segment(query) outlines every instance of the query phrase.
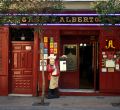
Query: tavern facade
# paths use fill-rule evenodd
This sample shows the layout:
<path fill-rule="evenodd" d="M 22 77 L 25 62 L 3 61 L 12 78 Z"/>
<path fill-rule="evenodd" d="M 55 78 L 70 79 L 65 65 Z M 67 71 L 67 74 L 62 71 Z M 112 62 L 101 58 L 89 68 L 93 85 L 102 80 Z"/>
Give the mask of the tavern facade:
<path fill-rule="evenodd" d="M 103 27 L 99 22 L 98 15 L 92 11 L 86 10 L 79 10 L 75 11 L 65 11 L 62 13 L 54 15 L 59 17 L 59 21 L 50 23 L 49 22 L 44 25 L 43 42 L 45 43 L 41 43 L 41 38 L 38 34 L 38 32 L 34 30 L 39 27 L 39 23 L 31 22 L 27 19 L 27 15 L 21 15 L 20 23 L 9 22 L 4 25 L 0 27 L 0 95 L 18 94 L 22 94 L 35 96 L 41 93 L 42 81 L 41 69 L 41 64 L 42 56 L 44 59 L 44 68 L 46 80 L 46 93 L 48 88 L 48 82 L 47 78 L 48 74 L 46 70 L 46 66 L 48 63 L 47 56 L 51 54 L 55 54 L 59 58 L 63 55 L 67 55 L 68 59 L 60 59 L 60 61 L 66 61 L 67 68 L 65 71 L 64 64 L 60 65 L 64 71 L 61 70 L 61 73 L 59 82 L 59 86 L 61 95 L 119 95 L 120 93 L 120 59 L 120 28 L 118 23 L 116 26 L 110 26 L 107 28 Z M 41 55 L 41 48 L 44 47 L 44 56 Z M 36 15 L 37 17 L 42 15 Z"/>

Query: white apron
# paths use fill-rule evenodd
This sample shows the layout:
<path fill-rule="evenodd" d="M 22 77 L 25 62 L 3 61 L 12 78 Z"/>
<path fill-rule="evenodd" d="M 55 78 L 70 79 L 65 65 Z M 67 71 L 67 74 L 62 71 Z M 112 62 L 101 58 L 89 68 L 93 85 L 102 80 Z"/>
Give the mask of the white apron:
<path fill-rule="evenodd" d="M 54 89 L 58 87 L 58 84 L 59 76 L 51 76 L 50 85 L 49 84 L 49 89 Z"/>

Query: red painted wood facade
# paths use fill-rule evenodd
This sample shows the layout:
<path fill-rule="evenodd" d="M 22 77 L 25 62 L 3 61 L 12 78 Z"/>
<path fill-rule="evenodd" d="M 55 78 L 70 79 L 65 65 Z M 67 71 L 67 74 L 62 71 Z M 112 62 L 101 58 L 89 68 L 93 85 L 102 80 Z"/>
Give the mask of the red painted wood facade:
<path fill-rule="evenodd" d="M 39 45 L 40 41 L 37 32 L 34 32 L 34 41 L 32 42 L 28 42 L 20 43 L 16 44 L 15 42 L 11 43 L 9 40 L 9 27 L 2 27 L 1 25 L 0 30 L 0 96 L 4 95 L 6 96 L 11 93 L 12 93 L 33 94 L 31 95 L 36 96 L 37 92 L 37 80 L 39 75 L 39 92 L 41 92 L 42 80 L 41 73 L 39 70 Z M 101 71 L 102 67 L 102 56 L 103 58 L 102 51 L 106 52 L 110 50 L 105 48 L 106 44 L 106 40 L 113 40 L 113 44 L 116 49 L 115 49 L 111 51 L 117 52 L 115 51 L 120 51 L 120 27 L 112 27 L 106 28 L 108 29 L 98 26 L 47 26 L 46 29 L 44 36 L 50 37 L 54 37 L 55 42 L 59 43 L 58 44 L 58 56 L 61 56 L 63 53 L 63 49 L 62 45 L 63 45 L 65 41 L 61 41 L 61 36 L 68 37 L 67 35 L 71 35 L 74 39 L 76 35 L 77 36 L 81 37 L 82 36 L 97 36 L 97 40 L 99 44 L 98 53 L 99 79 L 99 87 L 98 91 L 103 95 L 106 93 L 120 94 L 120 71 L 110 72 L 103 72 Z M 61 72 L 60 82 L 59 82 L 61 87 L 66 88 L 68 87 L 68 84 L 71 84 L 71 88 L 75 89 L 79 88 L 79 84 L 77 80 L 79 80 L 77 75 L 79 75 L 78 72 L 71 72 L 73 73 L 67 72 Z M 13 58 L 18 57 L 21 53 L 21 57 L 25 59 L 18 58 L 22 63 L 23 68 L 18 68 L 17 61 L 14 62 Z M 12 66 L 10 69 L 9 65 L 10 55 L 10 50 L 13 49 L 12 52 L 13 57 L 12 59 L 15 64 L 16 65 L 10 65 Z M 23 50 L 25 45 L 29 45 L 32 46 L 32 50 L 27 53 L 24 53 Z M 48 85 L 47 76 L 47 72 L 45 72 L 46 80 L 46 90 L 47 92 Z M 76 40 L 72 41 L 66 41 L 67 45 L 69 43 L 75 43 L 78 41 Z M 17 79 L 21 79 L 17 82 L 17 85 L 14 85 L 14 81 L 17 81 Z M 97 79 L 95 77 L 94 86 L 96 90 L 95 83 Z M 24 28 L 35 28 L 33 27 L 21 27 Z M 24 87 L 23 91 L 19 89 Z M 28 64 L 24 64 L 25 60 L 27 60 L 26 63 Z M 67 83 L 62 83 L 66 81 L 67 79 Z M 12 44 L 12 47 L 9 45 Z M 96 62 L 94 62 L 95 64 L 96 66 Z M 27 59 L 31 59 L 29 60 L 28 61 Z M 14 49 L 19 49 L 17 50 Z M 65 85 L 62 84 L 67 84 Z"/>

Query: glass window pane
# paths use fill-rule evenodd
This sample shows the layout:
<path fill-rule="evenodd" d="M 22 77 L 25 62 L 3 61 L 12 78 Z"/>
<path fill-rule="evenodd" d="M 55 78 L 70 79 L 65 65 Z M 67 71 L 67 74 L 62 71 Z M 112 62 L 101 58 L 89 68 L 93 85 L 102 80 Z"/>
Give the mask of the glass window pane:
<path fill-rule="evenodd" d="M 64 53 L 67 57 L 67 71 L 73 71 L 77 70 L 77 45 L 65 44 L 64 47 Z"/>

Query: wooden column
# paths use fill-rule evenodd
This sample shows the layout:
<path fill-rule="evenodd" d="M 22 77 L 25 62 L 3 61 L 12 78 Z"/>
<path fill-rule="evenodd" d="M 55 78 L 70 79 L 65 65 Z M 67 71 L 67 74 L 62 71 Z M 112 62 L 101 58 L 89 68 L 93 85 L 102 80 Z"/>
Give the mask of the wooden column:
<path fill-rule="evenodd" d="M 39 59 L 38 58 L 39 54 L 38 49 L 38 33 L 36 32 L 34 32 L 34 47 L 33 60 L 33 96 L 36 96 L 37 94 L 37 84 L 38 70 L 38 65 Z"/>
<path fill-rule="evenodd" d="M 9 30 L 8 27 L 0 27 L 0 95 L 8 95 L 8 59 L 9 61 L 8 56 L 8 45 L 9 39 L 8 34 Z"/>

